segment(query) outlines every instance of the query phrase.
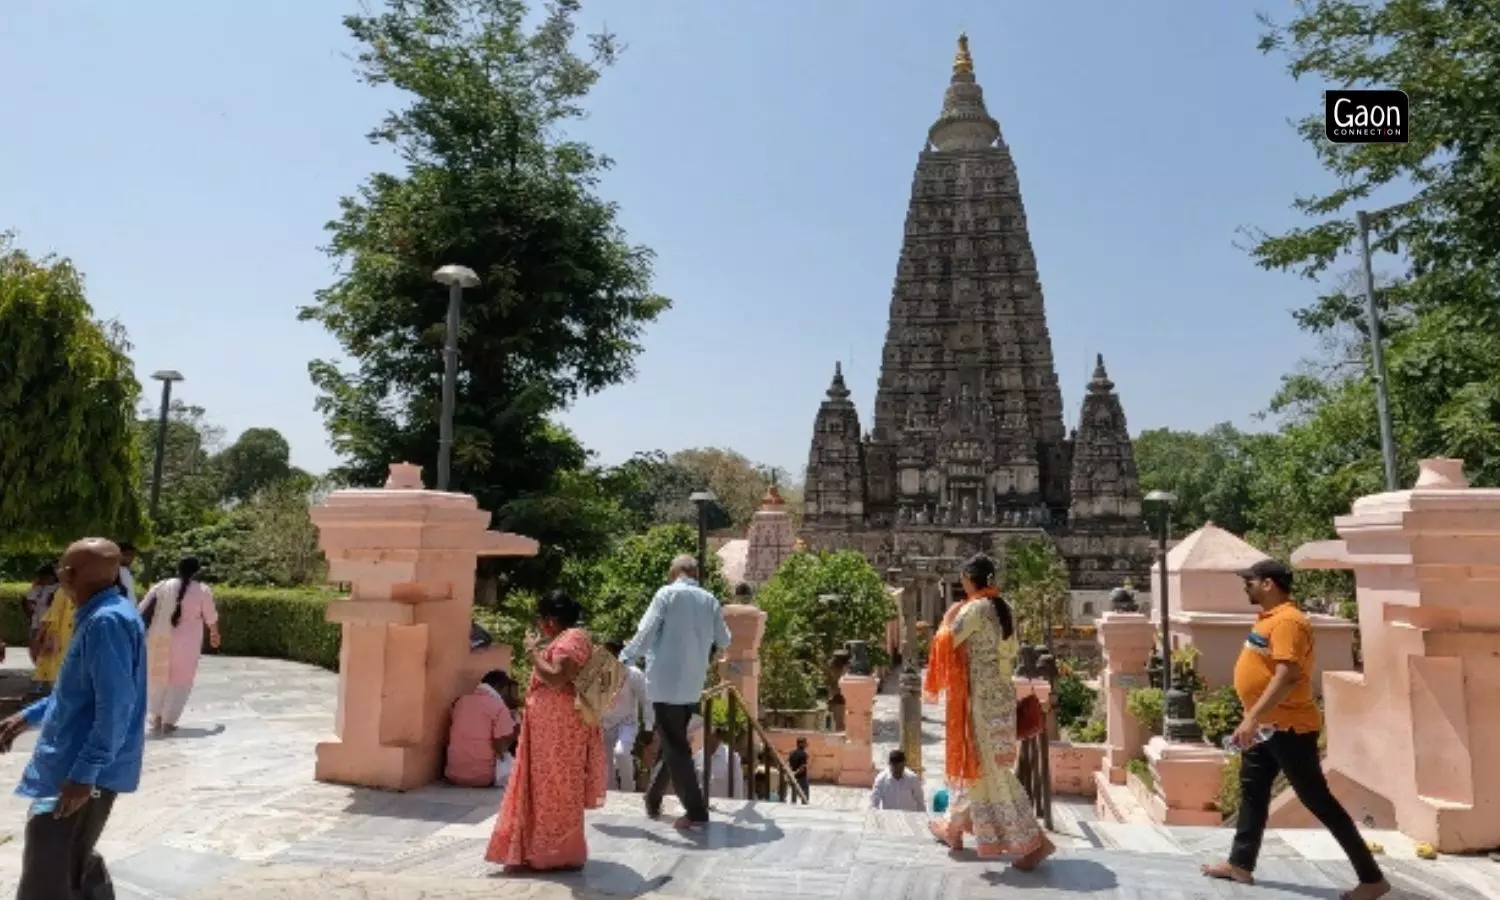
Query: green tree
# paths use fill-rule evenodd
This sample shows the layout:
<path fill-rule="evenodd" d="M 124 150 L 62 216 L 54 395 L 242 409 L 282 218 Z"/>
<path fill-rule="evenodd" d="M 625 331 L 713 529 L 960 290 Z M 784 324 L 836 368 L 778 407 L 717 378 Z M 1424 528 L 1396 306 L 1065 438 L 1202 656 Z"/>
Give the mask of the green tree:
<path fill-rule="evenodd" d="M 135 539 L 144 527 L 135 478 L 139 449 L 133 427 L 133 411 L 139 392 L 123 329 L 97 321 L 85 296 L 82 276 L 68 260 L 52 257 L 34 258 L 15 246 L 13 235 L 0 232 L 0 409 L 0 547 L 9 552 L 40 551 L 89 534 Z"/>
<path fill-rule="evenodd" d="M 1228 423 L 1222 423 L 1202 434 L 1163 428 L 1143 432 L 1134 440 L 1134 451 L 1142 491 L 1165 490 L 1174 493 L 1178 499 L 1173 511 L 1173 531 L 1185 535 L 1210 521 L 1237 534 L 1243 534 L 1252 527 L 1251 486 L 1254 472 L 1251 449 L 1262 436 L 1245 435 Z"/>
<path fill-rule="evenodd" d="M 671 463 L 686 471 L 699 490 L 705 486 L 714 492 L 732 527 L 742 528 L 748 525 L 752 516 L 759 507 L 771 483 L 773 475 L 779 478 L 781 473 L 768 467 L 758 466 L 743 455 L 733 450 L 712 447 L 683 450 L 672 455 Z"/>
<path fill-rule="evenodd" d="M 696 527 L 698 513 L 690 498 L 691 494 L 708 486 L 706 479 L 660 450 L 640 453 L 606 473 L 607 489 L 619 498 L 622 507 L 631 520 L 631 532 L 642 531 L 655 525 L 674 524 L 688 524 Z M 715 531 L 735 524 L 720 504 L 716 503 L 709 507 L 708 528 Z"/>
<path fill-rule="evenodd" d="M 697 554 L 696 529 L 680 524 L 656 526 L 645 533 L 622 538 L 595 566 L 570 567 L 565 575 L 576 596 L 590 611 L 587 626 L 602 637 L 626 639 L 633 635 L 653 596 L 665 584 L 672 559 L 683 554 Z M 701 580 L 705 588 L 722 600 L 727 597 L 728 587 L 722 576 L 716 554 L 710 553 L 706 563 L 707 571 Z"/>
<path fill-rule="evenodd" d="M 881 577 L 860 552 L 851 551 L 801 552 L 791 555 L 756 595 L 756 603 L 767 613 L 766 642 L 784 641 L 797 648 L 803 657 L 819 667 L 826 665 L 833 652 L 852 640 L 866 641 L 876 653 L 882 648 L 886 624 L 896 616 L 896 606 Z"/>
<path fill-rule="evenodd" d="M 208 420 L 204 408 L 174 400 L 169 408 L 165 442 L 163 449 L 162 483 L 154 532 L 159 539 L 212 524 L 222 518 L 220 470 L 215 463 L 215 456 L 223 437 L 223 431 Z M 149 496 L 154 470 L 157 441 L 160 428 L 159 412 L 142 406 L 135 424 L 138 444 L 147 449 L 140 457 L 137 475 L 143 496 Z"/>
<path fill-rule="evenodd" d="M 406 100 L 370 133 L 371 140 L 394 149 L 405 167 L 397 174 L 376 174 L 342 204 L 342 215 L 329 225 L 331 254 L 341 263 L 341 275 L 301 316 L 320 323 L 339 341 L 352 368 L 315 360 L 310 369 L 334 445 L 347 461 L 341 474 L 350 484 L 378 485 L 392 460 L 414 460 L 435 473 L 447 291 L 431 275 L 441 264 L 464 264 L 482 280 L 464 296 L 452 488 L 474 494 L 502 527 L 534 536 L 549 550 L 525 579 L 543 583 L 559 569 L 564 553 L 596 555 L 608 547 L 592 526 L 595 494 L 567 478 L 588 468 L 588 455 L 573 436 L 548 420 L 574 399 L 631 377 L 643 327 L 670 305 L 651 290 L 651 252 L 628 243 L 616 220 L 616 208 L 595 195 L 596 182 L 610 161 L 565 131 L 583 112 L 582 102 L 618 49 L 611 34 L 590 36 L 585 54 L 575 51 L 577 0 L 555 0 L 537 17 L 522 0 L 391 0 L 383 12 L 347 17 L 362 80 L 373 86 L 397 88 Z"/>
<path fill-rule="evenodd" d="M 223 499 L 233 501 L 249 501 L 257 492 L 287 480 L 295 471 L 290 462 L 290 446 L 282 434 L 274 428 L 249 428 L 236 441 L 216 457 L 215 463 L 220 481 L 220 492 Z"/>
<path fill-rule="evenodd" d="M 158 548 L 160 573 L 168 573 L 175 560 L 187 555 L 197 556 L 204 565 L 205 577 L 215 581 L 247 586 L 292 587 L 322 584 L 327 567 L 317 541 L 317 531 L 309 516 L 311 494 L 321 488 L 314 480 L 305 476 L 288 478 L 264 488 L 214 522 L 164 538 Z"/>
<path fill-rule="evenodd" d="M 1333 144 L 1324 140 L 1321 99 L 1297 125 L 1338 187 L 1294 201 L 1293 207 L 1318 221 L 1276 236 L 1256 231 L 1252 254 L 1261 265 L 1321 280 L 1355 246 L 1355 209 L 1371 210 L 1372 247 L 1395 258 L 1400 268 L 1379 293 L 1401 477 L 1409 484 L 1416 459 L 1432 455 L 1462 456 L 1477 484 L 1500 484 L 1500 372 L 1490 363 L 1500 352 L 1500 144 L 1500 118 L 1494 113 L 1494 73 L 1500 69 L 1500 4 L 1493 0 L 1300 0 L 1289 22 L 1267 21 L 1262 50 L 1285 52 L 1292 77 L 1310 77 L 1333 86 L 1399 88 L 1411 98 L 1409 144 Z M 1344 278 L 1296 317 L 1303 328 L 1320 335 L 1339 329 L 1356 335 L 1354 372 L 1290 375 L 1272 410 L 1284 415 L 1284 427 L 1255 489 L 1265 531 L 1284 537 L 1298 531 L 1329 533 L 1331 514 L 1345 511 L 1356 496 L 1383 488 L 1363 301 Z"/>
<path fill-rule="evenodd" d="M 1004 548 L 1002 589 L 1014 608 L 1018 636 L 1023 643 L 1044 644 L 1047 626 L 1067 628 L 1071 625 L 1071 597 L 1067 570 L 1063 560 L 1052 541 L 1046 536 L 1009 541 Z"/>

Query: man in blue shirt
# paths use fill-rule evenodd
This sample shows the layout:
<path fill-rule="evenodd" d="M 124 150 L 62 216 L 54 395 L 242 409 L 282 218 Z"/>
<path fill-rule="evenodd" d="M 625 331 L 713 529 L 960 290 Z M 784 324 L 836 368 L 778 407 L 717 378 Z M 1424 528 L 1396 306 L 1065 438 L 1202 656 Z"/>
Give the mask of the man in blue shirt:
<path fill-rule="evenodd" d="M 628 663 L 644 656 L 647 693 L 655 714 L 656 733 L 661 743 L 661 758 L 645 796 L 646 812 L 657 818 L 669 779 L 687 814 L 676 822 L 676 828 L 698 831 L 708 822 L 708 808 L 696 775 L 687 724 L 697 710 L 708 666 L 716 649 L 727 649 L 731 638 L 718 599 L 698 584 L 698 564 L 695 558 L 686 554 L 673 560 L 667 585 L 656 592 L 633 638 L 620 653 L 620 659 Z"/>
<path fill-rule="evenodd" d="M 78 602 L 74 632 L 52 694 L 0 723 L 0 751 L 8 751 L 17 737 L 28 728 L 40 726 L 40 733 L 16 794 L 33 800 L 26 831 L 18 900 L 110 900 L 115 896 L 104 862 L 95 849 L 118 793 L 135 791 L 139 784 L 145 736 L 147 670 L 144 625 L 135 607 L 119 590 L 120 549 L 104 539 L 88 539 L 71 544 L 60 561 L 58 580 Z"/>

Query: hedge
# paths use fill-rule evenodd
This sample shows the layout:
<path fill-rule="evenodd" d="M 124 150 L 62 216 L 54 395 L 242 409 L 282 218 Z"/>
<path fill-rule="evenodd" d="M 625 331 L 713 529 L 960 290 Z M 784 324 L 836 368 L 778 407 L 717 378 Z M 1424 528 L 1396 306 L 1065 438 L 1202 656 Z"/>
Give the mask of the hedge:
<path fill-rule="evenodd" d="M 325 620 L 326 604 L 335 595 L 330 591 L 314 590 L 240 588 L 220 585 L 213 587 L 216 608 L 219 612 L 222 641 L 220 652 L 226 655 L 282 659 L 311 664 L 332 670 L 337 669 L 341 639 L 340 627 Z M 28 625 L 20 604 L 29 586 L 24 583 L 0 584 L 0 637 L 12 647 L 24 647 L 27 642 Z"/>

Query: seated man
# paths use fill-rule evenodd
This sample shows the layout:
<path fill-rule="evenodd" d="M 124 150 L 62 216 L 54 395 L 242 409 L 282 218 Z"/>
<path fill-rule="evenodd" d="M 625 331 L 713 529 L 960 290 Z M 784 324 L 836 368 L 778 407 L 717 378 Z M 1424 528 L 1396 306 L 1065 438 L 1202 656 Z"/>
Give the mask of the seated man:
<path fill-rule="evenodd" d="M 727 731 L 722 728 L 714 728 L 709 738 L 710 760 L 710 796 L 714 798 L 733 799 L 747 799 L 748 789 L 740 755 L 731 748 L 731 742 Z M 731 794 L 730 773 L 733 772 L 733 791 Z"/>
<path fill-rule="evenodd" d="M 876 777 L 871 794 L 871 807 L 876 809 L 922 812 L 926 809 L 921 779 L 916 773 L 906 769 L 906 756 L 902 750 L 896 749 L 890 752 L 888 760 L 890 766 Z"/>
<path fill-rule="evenodd" d="M 511 711 L 518 703 L 515 682 L 503 671 L 495 670 L 486 674 L 474 691 L 459 698 L 453 706 L 445 776 L 451 783 L 468 787 L 504 786 L 516 734 L 516 725 Z"/>

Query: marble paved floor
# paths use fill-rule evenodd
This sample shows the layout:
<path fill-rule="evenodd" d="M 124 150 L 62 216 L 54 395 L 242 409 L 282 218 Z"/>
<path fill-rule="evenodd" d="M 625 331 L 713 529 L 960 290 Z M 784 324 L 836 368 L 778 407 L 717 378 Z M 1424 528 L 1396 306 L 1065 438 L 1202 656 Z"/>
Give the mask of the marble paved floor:
<path fill-rule="evenodd" d="M 548 879 L 499 878 L 481 858 L 499 802 L 495 792 L 435 786 L 401 795 L 312 782 L 313 744 L 332 727 L 334 677 L 325 672 L 280 661 L 206 658 L 180 736 L 149 743 L 142 790 L 120 800 L 101 844 L 123 900 L 314 897 L 406 900 L 666 898 L 713 900 L 929 900 L 1010 895 L 1040 898 L 1333 898 L 1351 876 L 1337 849 L 1321 832 L 1277 832 L 1268 836 L 1259 889 L 1208 882 L 1197 874 L 1197 863 L 1223 854 L 1229 834 L 1221 829 L 1154 829 L 1093 822 L 1083 807 L 1059 806 L 1060 855 L 1032 875 L 948 852 L 924 836 L 921 816 L 861 811 L 862 792 L 815 789 L 813 807 L 717 802 L 717 822 L 702 836 L 686 837 L 641 816 L 638 795 L 615 795 L 589 818 L 590 864 L 582 873 Z M 1407 897 L 1459 900 L 1500 897 L 1500 866 L 1484 860 L 1417 861 L 1398 836 L 1382 835 L 1392 879 Z M 25 802 L 8 795 L 0 800 L 0 897 L 11 893 L 18 875 Z M 30 736 L 0 762 L 0 779 L 15 780 L 30 748 Z"/>

